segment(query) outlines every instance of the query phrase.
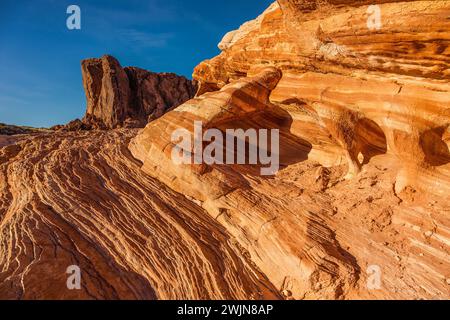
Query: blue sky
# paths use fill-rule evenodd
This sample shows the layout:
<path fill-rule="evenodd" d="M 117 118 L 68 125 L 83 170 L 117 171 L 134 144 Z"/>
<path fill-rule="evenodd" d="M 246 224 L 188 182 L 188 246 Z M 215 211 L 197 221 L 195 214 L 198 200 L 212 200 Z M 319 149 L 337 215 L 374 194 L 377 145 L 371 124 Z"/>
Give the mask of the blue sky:
<path fill-rule="evenodd" d="M 225 33 L 237 28 L 244 22 L 254 18 L 264 11 L 274 0 L 121 0 L 72 1 L 58 0 L 0 0 L 0 122 L 40 127 L 66 123 L 71 120 L 83 116 L 86 105 L 81 76 L 80 63 L 82 59 L 101 56 L 107 53 L 116 56 L 123 66 L 135 66 L 157 72 L 173 72 L 190 77 L 193 69 L 198 63 L 219 54 L 217 45 Z M 72 4 L 78 5 L 81 9 L 81 30 L 67 30 L 67 7 Z"/>

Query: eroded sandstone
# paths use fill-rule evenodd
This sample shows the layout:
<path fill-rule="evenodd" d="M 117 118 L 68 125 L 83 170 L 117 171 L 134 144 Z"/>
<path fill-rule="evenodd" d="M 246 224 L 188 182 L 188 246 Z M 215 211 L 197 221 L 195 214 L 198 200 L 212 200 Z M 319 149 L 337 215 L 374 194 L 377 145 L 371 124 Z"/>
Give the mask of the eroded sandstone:
<path fill-rule="evenodd" d="M 449 48 L 450 39 L 448 14 L 450 5 L 449 1 L 296 1 L 284 0 L 274 4 L 257 19 L 226 35 L 220 45 L 222 54 L 200 64 L 193 73 L 199 84 L 197 97 L 149 125 L 130 145 L 132 153 L 142 161 L 144 171 L 197 202 L 228 230 L 250 254 L 252 259 L 286 298 L 309 299 L 370 298 L 449 298 L 450 292 L 446 281 L 450 264 L 449 253 L 448 196 L 450 189 L 449 127 L 450 123 Z M 171 158 L 171 132 L 181 127 L 192 131 L 193 122 L 199 119 L 220 130 L 231 128 L 278 128 L 282 137 L 280 142 L 282 169 L 275 177 L 261 177 L 254 166 L 175 165 Z M 378 31 L 368 28 L 368 4 L 378 4 L 382 14 L 382 26 Z M 383 287 L 373 291 L 367 284 L 374 266 L 383 271 Z M 273 74 L 278 75 L 273 86 L 259 86 L 261 79 Z"/>
<path fill-rule="evenodd" d="M 106 109 L 105 126 L 116 126 L 138 109 L 157 118 L 140 131 L 126 129 L 103 131 L 56 133 L 21 137 L 0 141 L 0 298 L 17 299 L 448 299 L 450 274 L 449 129 L 449 1 L 428 1 L 278 0 L 258 18 L 226 36 L 220 45 L 222 54 L 199 65 L 193 73 L 200 86 L 195 98 L 166 113 L 162 102 L 148 92 L 165 81 L 140 69 L 121 68 L 117 61 L 107 57 L 86 66 L 90 71 L 84 76 L 92 113 Z M 176 129 L 185 129 L 193 135 L 195 121 L 202 121 L 206 129 L 251 128 L 280 130 L 280 172 L 262 177 L 259 165 L 175 164 L 171 158 L 175 143 L 171 136 Z M 67 289 L 67 266 L 78 265 L 84 273 L 81 291 Z M 367 5 L 379 4 L 382 15 L 382 27 L 375 31 L 367 28 Z M 176 89 L 185 82 L 175 80 L 172 104 L 188 97 Z M 171 92 L 171 84 L 162 86 Z"/>
<path fill-rule="evenodd" d="M 379 4 L 382 16 L 382 29 L 374 31 L 367 27 L 367 2 L 353 1 L 294 1 L 284 0 L 272 6 L 252 24 L 251 30 L 245 24 L 235 35 L 232 46 L 227 45 L 229 36 L 224 39 L 222 55 L 198 65 L 193 75 L 203 87 L 218 88 L 247 74 L 251 68 L 270 65 L 279 68 L 284 75 L 271 95 L 271 102 L 286 108 L 291 105 L 297 105 L 290 112 L 306 110 L 314 113 L 315 121 L 329 132 L 341 148 L 349 165 L 348 178 L 360 172 L 362 164 L 357 159 L 361 152 L 366 160 L 375 152 L 388 152 L 395 155 L 403 165 L 398 174 L 396 189 L 398 193 L 409 185 L 441 194 L 448 194 L 450 190 L 448 164 L 450 159 L 444 136 L 449 130 L 450 85 L 449 80 L 449 1 L 376 1 L 370 4 Z M 337 154 L 330 158 L 316 159 L 323 163 L 333 161 Z M 366 127 L 370 127 L 370 133 L 360 129 Z M 308 132 L 297 133 L 304 137 Z"/>
<path fill-rule="evenodd" d="M 87 101 L 87 109 L 83 122 L 87 127 L 102 128 L 115 128 L 120 126 L 133 127 L 143 127 L 150 121 L 159 117 L 169 110 L 180 105 L 194 96 L 196 89 L 195 83 L 183 77 L 170 73 L 155 73 L 133 67 L 122 68 L 120 64 L 114 57 L 106 55 L 99 59 L 87 59 L 82 62 L 83 85 L 85 89 Z"/>

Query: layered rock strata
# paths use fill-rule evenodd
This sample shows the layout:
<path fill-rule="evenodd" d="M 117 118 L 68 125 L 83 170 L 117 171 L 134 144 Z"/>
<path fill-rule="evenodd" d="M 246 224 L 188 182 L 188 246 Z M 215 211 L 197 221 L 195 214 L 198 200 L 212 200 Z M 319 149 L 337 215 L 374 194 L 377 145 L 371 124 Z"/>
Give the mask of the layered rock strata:
<path fill-rule="evenodd" d="M 305 110 L 311 111 L 313 121 L 329 132 L 345 154 L 349 167 L 349 177 L 354 176 L 374 153 L 393 153 L 402 165 L 398 173 L 396 191 L 399 192 L 409 185 L 444 195 L 450 191 L 448 166 L 450 155 L 445 137 L 449 135 L 450 112 L 449 31 L 450 21 L 448 17 L 450 2 L 443 1 L 371 1 L 379 14 L 379 28 L 373 30 L 368 22 L 372 19 L 369 2 L 353 1 L 298 1 L 282 0 L 273 5 L 249 27 L 245 25 L 240 29 L 227 35 L 219 46 L 225 50 L 217 57 L 202 63 L 194 71 L 194 78 L 199 81 L 200 92 L 215 90 L 246 75 L 251 68 L 270 65 L 279 68 L 284 74 L 279 84 L 272 94 L 270 101 L 295 112 Z M 322 162 L 334 161 L 333 157 L 317 159 Z M 362 164 L 358 157 L 365 159 Z M 300 136 L 307 134 L 298 132 Z"/>
<path fill-rule="evenodd" d="M 27 138 L 0 149 L 0 299 L 7 299 L 214 299 L 280 299 L 280 294 L 247 256 L 246 252 L 227 233 L 222 226 L 207 215 L 200 207 L 139 170 L 140 163 L 132 157 L 127 148 L 130 138 L 135 136 L 136 130 L 121 130 L 103 131 L 60 132 Z M 78 289 L 69 286 L 71 271 L 74 266 L 80 269 L 80 285 Z"/>
<path fill-rule="evenodd" d="M 119 129 L 106 131 L 43 133 L 0 140 L 0 298 L 9 299 L 450 299 L 450 262 L 449 141 L 449 1 L 426 1 L 280 0 L 254 21 L 227 35 L 220 46 L 223 54 L 198 66 L 193 74 L 200 84 L 196 97 L 147 125 L 143 131 Z M 181 130 L 195 136 L 195 122 L 201 122 L 204 129 L 270 129 L 279 130 L 280 171 L 268 176 L 260 174 L 263 164 L 178 164 L 173 161 L 174 132 Z M 90 66 L 91 77 L 86 77 L 94 106 L 106 106 L 105 126 L 116 126 L 130 113 L 123 102 L 153 83 L 140 82 L 140 70 L 123 70 L 108 56 Z M 75 266 L 81 268 L 80 290 L 68 287 L 68 268 Z M 73 127 L 87 125 L 75 121 Z M 382 13 L 377 23 L 375 12 Z M 195 157 L 195 149 L 186 154 Z"/>
<path fill-rule="evenodd" d="M 449 298 L 450 237 L 448 216 L 450 183 L 449 130 L 450 120 L 449 51 L 450 1 L 301 1 L 279 0 L 254 21 L 227 35 L 219 46 L 223 51 L 219 56 L 201 63 L 193 73 L 199 84 L 197 97 L 149 125 L 130 145 L 131 152 L 143 162 L 143 170 L 199 204 L 228 230 L 250 254 L 252 259 L 286 298 L 306 299 L 371 298 Z M 194 137 L 194 121 L 204 122 L 206 129 L 251 128 L 280 130 L 280 159 L 283 169 L 273 177 L 263 177 L 256 166 L 189 164 L 175 164 L 172 157 L 174 131 L 183 127 Z M 374 12 L 381 13 L 378 26 L 371 24 Z M 378 271 L 382 284 L 372 285 Z"/>

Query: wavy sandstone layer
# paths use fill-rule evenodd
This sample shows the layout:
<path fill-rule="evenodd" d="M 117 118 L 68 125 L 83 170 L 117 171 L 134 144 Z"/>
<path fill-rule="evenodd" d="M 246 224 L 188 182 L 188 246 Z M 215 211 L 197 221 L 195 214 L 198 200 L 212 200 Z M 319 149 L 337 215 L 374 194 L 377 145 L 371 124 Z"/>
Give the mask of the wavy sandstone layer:
<path fill-rule="evenodd" d="M 197 66 L 193 76 L 199 81 L 198 96 L 148 124 L 144 131 L 120 130 L 43 134 L 10 138 L 0 143 L 0 298 L 17 299 L 113 299 L 450 299 L 450 178 L 449 83 L 450 1 L 425 1 L 279 0 L 257 19 L 226 35 L 220 46 L 222 54 Z M 280 171 L 270 176 L 260 175 L 265 165 L 174 164 L 172 152 L 176 146 L 172 136 L 179 128 L 193 136 L 195 121 L 201 121 L 205 129 L 279 129 Z M 73 264 L 81 268 L 81 290 L 68 289 L 66 269 Z M 379 4 L 382 26 L 374 30 L 368 29 L 368 5 Z M 115 89 L 100 99 L 122 106 L 128 98 Z M 120 89 L 125 83 L 111 81 L 127 72 L 109 69 L 111 76 L 100 83 L 108 89 L 113 82 Z M 112 123 L 123 116 L 111 111 L 108 116 Z M 136 82 L 137 93 L 149 83 Z"/>
<path fill-rule="evenodd" d="M 327 298 L 450 298 L 450 240 L 449 210 L 450 174 L 450 87 L 449 83 L 450 1 L 370 1 L 371 5 L 377 4 L 381 14 L 381 27 L 374 29 L 367 22 L 373 9 L 368 1 L 280 1 L 269 8 L 257 19 L 226 35 L 219 46 L 223 51 L 219 56 L 200 64 L 193 73 L 199 84 L 197 97 L 150 124 L 130 145 L 130 150 L 142 163 L 145 172 L 198 203 L 230 233 L 250 254 L 252 260 L 286 298 L 306 299 Z M 202 121 L 205 129 L 215 128 L 223 131 L 232 128 L 279 129 L 281 171 L 270 177 L 260 176 L 258 166 L 189 164 L 175 165 L 172 155 L 175 146 L 172 135 L 177 129 L 185 129 L 194 137 L 194 121 Z M 368 289 L 369 270 L 381 270 L 383 286 L 377 290 Z"/>
<path fill-rule="evenodd" d="M 444 195 L 450 192 L 450 182 L 448 141 L 450 117 L 450 64 L 449 1 L 378 1 L 381 14 L 381 29 L 369 31 L 367 6 L 358 1 L 294 1 L 284 0 L 268 9 L 250 29 L 246 25 L 234 33 L 232 45 L 225 39 L 220 46 L 225 49 L 221 55 L 198 66 L 193 75 L 200 83 L 200 93 L 221 87 L 225 84 L 246 75 L 251 68 L 270 65 L 279 68 L 283 74 L 279 84 L 271 96 L 271 102 L 287 108 L 294 119 L 302 111 L 310 111 L 311 119 L 301 119 L 297 127 L 302 127 L 302 120 L 315 123 L 329 132 L 341 148 L 349 164 L 349 175 L 357 174 L 362 167 L 357 158 L 361 152 L 365 159 L 372 157 L 373 142 L 378 141 L 376 146 L 377 152 L 387 152 L 396 156 L 403 165 L 399 171 L 396 188 L 398 192 L 410 185 Z M 322 162 L 335 162 L 336 153 L 333 157 L 318 158 Z M 303 137 L 309 133 L 300 128 L 297 134 Z M 371 132 L 364 132 L 369 121 Z"/>
<path fill-rule="evenodd" d="M 255 299 L 279 298 L 277 291 L 267 279 L 254 265 L 243 248 L 232 239 L 222 226 L 211 218 L 198 206 L 140 171 L 140 164 L 131 156 L 126 146 L 136 131 L 91 132 L 81 133 L 58 133 L 29 138 L 0 150 L 0 298 L 7 299 L 243 299 L 251 297 Z M 81 268 L 82 290 L 69 290 L 66 284 L 68 276 L 66 269 L 73 264 Z"/>

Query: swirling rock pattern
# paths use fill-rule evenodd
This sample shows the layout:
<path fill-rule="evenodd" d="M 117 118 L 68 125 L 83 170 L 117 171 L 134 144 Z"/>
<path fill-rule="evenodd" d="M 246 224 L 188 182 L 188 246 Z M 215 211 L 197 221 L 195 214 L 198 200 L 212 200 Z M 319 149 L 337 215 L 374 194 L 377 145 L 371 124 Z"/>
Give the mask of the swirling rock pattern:
<path fill-rule="evenodd" d="M 239 30 L 234 32 L 234 38 L 228 35 L 220 46 L 225 49 L 218 57 L 202 63 L 196 68 L 194 75 L 203 91 L 217 89 L 248 74 L 250 69 L 259 66 L 275 66 L 284 73 L 279 84 L 272 93 L 271 102 L 281 106 L 298 105 L 289 112 L 295 113 L 302 110 L 312 112 L 318 124 L 330 133 L 340 147 L 349 165 L 348 178 L 358 174 L 362 165 L 358 159 L 360 152 L 366 160 L 375 154 L 388 152 L 395 155 L 402 165 L 398 173 L 396 191 L 400 193 L 407 185 L 444 195 L 450 192 L 449 162 L 450 154 L 443 135 L 448 135 L 450 122 L 449 49 L 450 38 L 448 13 L 450 9 L 450 3 L 446 1 L 371 1 L 370 4 L 378 4 L 380 15 L 380 27 L 376 31 L 368 28 L 368 1 L 300 1 L 282 0 L 273 5 L 249 27 L 245 25 Z M 323 163 L 334 159 L 318 158 Z M 370 132 L 364 132 L 369 122 Z M 309 134 L 299 132 L 300 137 Z"/>
<path fill-rule="evenodd" d="M 113 131 L 109 132 L 59 133 L 30 138 L 0 150 L 0 298 L 7 299 L 243 299 L 251 297 L 255 299 L 278 298 L 278 292 L 248 258 L 242 248 L 228 235 L 223 227 L 212 219 L 198 206 L 140 171 L 138 162 L 132 157 L 127 148 L 128 140 L 135 135 L 136 131 Z M 66 268 L 75 264 L 81 268 L 81 290 L 68 290 Z"/>
<path fill-rule="evenodd" d="M 449 1 L 427 1 L 279 0 L 254 21 L 227 35 L 221 44 L 222 54 L 199 65 L 193 73 L 200 85 L 196 97 L 148 124 L 144 130 L 119 129 L 108 131 L 55 133 L 4 139 L 0 143 L 0 298 L 17 299 L 411 299 L 449 299 L 450 283 L 449 121 Z M 173 131 L 184 128 L 192 135 L 194 121 L 202 121 L 206 128 L 279 129 L 281 170 L 273 176 L 260 176 L 260 165 L 176 165 L 171 158 Z M 105 87 L 124 88 L 129 75 L 111 61 Z M 382 15 L 382 28 L 374 31 L 367 27 L 367 5 L 378 4 Z M 82 290 L 70 290 L 66 284 L 68 266 L 78 265 L 82 272 Z M 115 89 L 111 96 L 106 91 L 104 100 L 119 106 L 131 96 Z M 132 81 L 135 92 L 154 83 Z M 111 123 L 117 120 L 113 109 Z"/>
<path fill-rule="evenodd" d="M 199 84 L 197 97 L 149 125 L 130 145 L 131 152 L 143 162 L 144 171 L 197 202 L 248 250 L 253 261 L 286 298 L 304 299 L 379 298 L 449 298 L 449 221 L 450 161 L 448 145 L 450 92 L 448 51 L 450 2 L 446 1 L 303 1 L 279 0 L 255 20 L 226 35 L 219 46 L 223 51 L 219 56 L 201 63 L 193 73 Z M 207 128 L 276 128 L 280 130 L 280 156 L 283 169 L 272 178 L 259 176 L 253 166 L 175 165 L 171 159 L 171 133 L 180 127 L 192 133 L 194 120 L 202 120 Z M 373 31 L 367 25 L 369 4 L 377 4 L 381 12 L 382 27 Z M 376 289 L 370 289 L 370 270 L 380 270 L 383 285 Z M 276 74 L 275 81 L 263 82 Z"/>

